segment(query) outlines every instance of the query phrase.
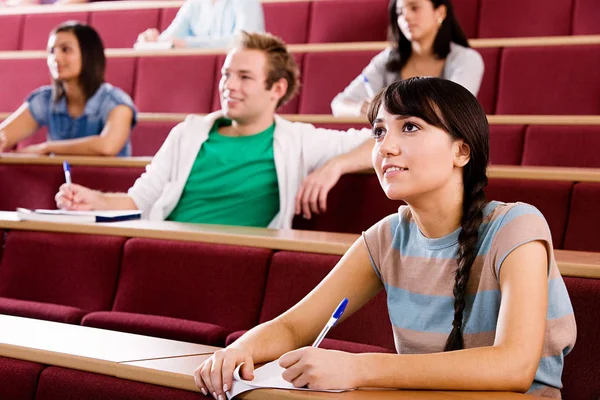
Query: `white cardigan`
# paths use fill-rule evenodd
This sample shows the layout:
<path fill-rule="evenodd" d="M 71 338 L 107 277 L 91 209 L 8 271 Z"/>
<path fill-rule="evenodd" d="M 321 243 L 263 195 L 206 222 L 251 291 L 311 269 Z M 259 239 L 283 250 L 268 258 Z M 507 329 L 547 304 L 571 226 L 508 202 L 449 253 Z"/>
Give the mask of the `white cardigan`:
<path fill-rule="evenodd" d="M 291 228 L 295 205 L 295 197 L 298 189 L 306 176 L 332 158 L 352 150 L 360 145 L 371 136 L 368 129 L 359 130 L 339 131 L 317 128 L 310 124 L 288 121 L 276 115 L 275 120 L 274 145 L 274 158 L 279 187 L 280 211 L 270 223 L 268 228 L 283 229 Z M 129 190 L 128 194 L 143 213 L 144 217 L 153 220 L 163 220 L 170 214 L 177 204 L 199 151 L 216 120 L 224 115 L 219 111 L 203 117 L 190 115 L 172 130 L 162 146 L 141 176 Z"/>

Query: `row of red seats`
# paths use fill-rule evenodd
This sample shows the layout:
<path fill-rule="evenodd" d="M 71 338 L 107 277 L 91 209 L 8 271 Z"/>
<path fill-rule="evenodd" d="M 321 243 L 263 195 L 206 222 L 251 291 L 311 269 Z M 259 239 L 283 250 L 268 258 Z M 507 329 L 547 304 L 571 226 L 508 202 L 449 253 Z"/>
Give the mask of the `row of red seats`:
<path fill-rule="evenodd" d="M 562 249 L 600 252 L 600 243 L 597 239 L 597 230 L 600 225 L 600 210 L 596 205 L 600 195 L 600 183 L 578 183 L 567 181 L 545 181 L 492 178 L 486 191 L 488 199 L 510 202 L 521 201 L 534 205 L 543 213 L 549 223 L 555 248 Z M 349 174 L 342 177 L 329 194 L 326 213 L 314 217 L 307 221 L 298 216 L 293 223 L 293 228 L 333 232 L 360 233 L 384 217 L 397 211 L 400 203 L 388 199 L 383 192 L 375 174 Z M 0 210 L 14 211 L 16 207 L 41 208 L 55 208 L 54 196 L 58 187 L 65 181 L 61 165 L 30 165 L 0 164 L 0 187 L 4 195 L 0 197 Z M 86 186 L 105 191 L 126 191 L 141 174 L 142 168 L 84 166 L 74 166 L 72 171 L 73 181 Z"/>
<path fill-rule="evenodd" d="M 600 34 L 600 27 L 597 22 L 600 17 L 600 7 L 596 0 L 556 0 L 550 1 L 492 0 L 454 0 L 456 14 L 467 36 L 485 38 Z M 282 37 L 288 43 L 321 43 L 375 41 L 385 41 L 387 37 L 388 16 L 387 11 L 388 0 L 329 0 L 324 1 L 272 2 L 263 4 L 266 30 Z M 45 48 L 48 34 L 52 28 L 64 20 L 75 19 L 88 22 L 98 30 L 108 48 L 126 48 L 132 46 L 140 32 L 153 26 L 163 31 L 174 18 L 178 8 L 64 12 L 19 15 L 0 15 L 0 24 L 3 28 L 3 34 L 0 38 L 0 50 L 36 50 Z"/>
<path fill-rule="evenodd" d="M 486 68 L 478 98 L 487 114 L 592 115 L 600 114 L 600 82 L 591 66 L 600 64 L 600 45 L 574 45 L 570 46 L 551 46 L 478 49 L 483 57 Z M 178 56 L 109 57 L 106 79 L 131 95 L 141 112 L 204 113 L 220 108 L 218 96 L 218 82 L 225 55 L 205 55 Z M 331 114 L 330 102 L 341 91 L 360 73 L 378 51 L 329 51 L 294 54 L 301 68 L 302 86 L 300 94 L 280 110 L 282 114 Z M 14 111 L 30 91 L 50 82 L 45 59 L 16 58 L 12 59 L 0 59 L 0 92 L 11 94 L 0 98 L 0 112 Z M 169 95 L 165 96 L 165 87 L 169 87 Z"/>
<path fill-rule="evenodd" d="M 0 313 L 38 318 L 206 344 L 222 345 L 240 336 L 240 332 L 276 316 L 297 302 L 317 284 L 339 260 L 339 256 L 281 251 L 274 253 L 268 249 L 136 238 L 127 240 L 120 237 L 17 231 L 9 231 L 5 236 L 4 249 L 0 263 Z M 600 323 L 596 316 L 600 308 L 596 300 L 600 289 L 600 280 L 566 277 L 566 282 L 575 311 L 578 328 L 578 341 L 571 355 L 567 356 L 563 378 L 565 398 L 585 399 L 600 389 L 600 384 L 596 378 L 600 372 L 597 361 L 600 351 L 596 336 Z M 390 321 L 387 313 L 385 292 L 381 292 L 367 305 L 334 329 L 323 343 L 323 347 L 355 352 L 395 352 Z M 83 383 L 74 383 L 75 392 L 107 378 L 88 375 Z M 129 383 L 109 378 L 123 386 L 123 396 L 128 393 Z M 0 372 L 3 364 L 13 365 L 14 361 L 0 359 Z M 71 394 L 54 398 L 74 399 Z M 30 370 L 40 372 L 29 365 Z M 4 389 L 0 386 L 0 398 Z"/>

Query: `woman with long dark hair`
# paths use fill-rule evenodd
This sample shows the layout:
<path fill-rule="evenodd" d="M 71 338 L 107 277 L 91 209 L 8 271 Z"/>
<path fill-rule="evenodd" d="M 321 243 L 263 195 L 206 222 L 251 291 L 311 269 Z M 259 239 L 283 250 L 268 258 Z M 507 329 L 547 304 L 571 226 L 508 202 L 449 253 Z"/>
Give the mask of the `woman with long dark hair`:
<path fill-rule="evenodd" d="M 480 86 L 484 70 L 483 61 L 479 53 L 469 47 L 467 39 L 456 18 L 451 0 L 391 0 L 389 6 L 389 16 L 390 46 L 374 57 L 360 75 L 341 93 L 337 95 L 331 103 L 334 116 L 364 116 L 374 94 L 379 90 L 398 80 L 405 79 L 416 76 L 428 76 L 441 77 L 459 83 L 476 96 Z"/>
<path fill-rule="evenodd" d="M 373 166 L 387 197 L 407 204 L 369 229 L 353 245 L 326 278 L 298 304 L 280 316 L 251 330 L 225 349 L 216 352 L 195 371 L 196 383 L 203 392 L 218 396 L 231 387 L 234 368 L 242 363 L 241 372 L 243 378 L 252 380 L 254 364 L 276 359 L 283 370 L 282 377 L 297 387 L 321 389 L 341 389 L 371 387 L 442 390 L 518 391 L 559 399 L 564 357 L 574 345 L 576 333 L 575 321 L 569 297 L 555 260 L 551 236 L 546 220 L 535 207 L 522 203 L 487 202 L 484 192 L 489 150 L 489 134 L 486 115 L 475 97 L 461 85 L 438 78 L 411 78 L 390 85 L 375 96 L 368 113 L 375 141 L 372 153 Z M 357 354 L 307 347 L 317 336 L 342 298 L 349 300 L 343 320 L 360 308 L 382 289 L 386 289 L 388 308 L 398 354 Z"/>
<path fill-rule="evenodd" d="M 129 135 L 136 121 L 136 110 L 130 97 L 123 91 L 105 82 L 106 60 L 102 40 L 96 31 L 87 24 L 71 21 L 60 25 L 51 32 L 48 43 L 48 65 L 52 79 L 52 85 L 42 87 L 32 92 L 24 103 L 0 125 L 0 151 L 10 148 L 21 140 L 29 136 L 45 125 L 48 129 L 48 140 L 42 143 L 28 146 L 18 151 L 37 154 L 64 154 L 118 156 L 131 156 L 131 149 Z"/>

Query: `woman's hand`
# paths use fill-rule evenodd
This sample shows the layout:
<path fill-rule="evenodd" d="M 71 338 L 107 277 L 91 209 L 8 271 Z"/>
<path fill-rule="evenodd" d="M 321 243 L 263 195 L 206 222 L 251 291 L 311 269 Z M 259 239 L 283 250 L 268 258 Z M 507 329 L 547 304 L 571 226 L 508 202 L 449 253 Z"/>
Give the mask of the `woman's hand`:
<path fill-rule="evenodd" d="M 146 30 L 138 35 L 137 41 L 140 42 L 155 42 L 157 41 L 160 34 L 160 33 L 157 28 L 152 28 Z"/>
<path fill-rule="evenodd" d="M 224 400 L 226 397 L 225 392 L 231 388 L 233 380 L 233 372 L 238 365 L 243 363 L 240 372 L 243 379 L 250 380 L 254 379 L 254 364 L 250 352 L 242 349 L 234 348 L 226 348 L 216 352 L 196 369 L 194 373 L 195 383 L 204 395 L 212 394 L 215 399 Z"/>
<path fill-rule="evenodd" d="M 338 351 L 321 349 L 313 347 L 305 347 L 300 349 L 289 352 L 283 355 L 279 359 L 279 365 L 286 369 L 281 376 L 286 380 L 290 382 L 296 387 L 302 387 L 306 386 L 311 389 L 352 389 L 358 387 L 357 377 L 361 375 L 358 369 L 359 365 L 357 361 L 357 355 L 350 353 Z"/>

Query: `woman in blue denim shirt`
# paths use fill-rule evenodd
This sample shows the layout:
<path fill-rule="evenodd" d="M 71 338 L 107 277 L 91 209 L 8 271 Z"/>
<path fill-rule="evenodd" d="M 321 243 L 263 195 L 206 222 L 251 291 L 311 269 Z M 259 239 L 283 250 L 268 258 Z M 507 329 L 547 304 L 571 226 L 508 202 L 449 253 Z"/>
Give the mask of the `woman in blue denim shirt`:
<path fill-rule="evenodd" d="M 45 125 L 48 129 L 47 141 L 20 149 L 19 152 L 38 154 L 71 154 L 82 155 L 131 156 L 130 132 L 136 122 L 136 110 L 130 97 L 120 89 L 104 82 L 104 77 L 106 62 L 102 41 L 95 30 L 86 24 L 71 21 L 64 23 L 55 28 L 50 35 L 48 45 L 48 65 L 53 82 L 52 86 L 45 86 L 33 91 L 22 105 L 0 125 L 0 151 L 10 148 L 19 141 L 29 136 Z"/>

